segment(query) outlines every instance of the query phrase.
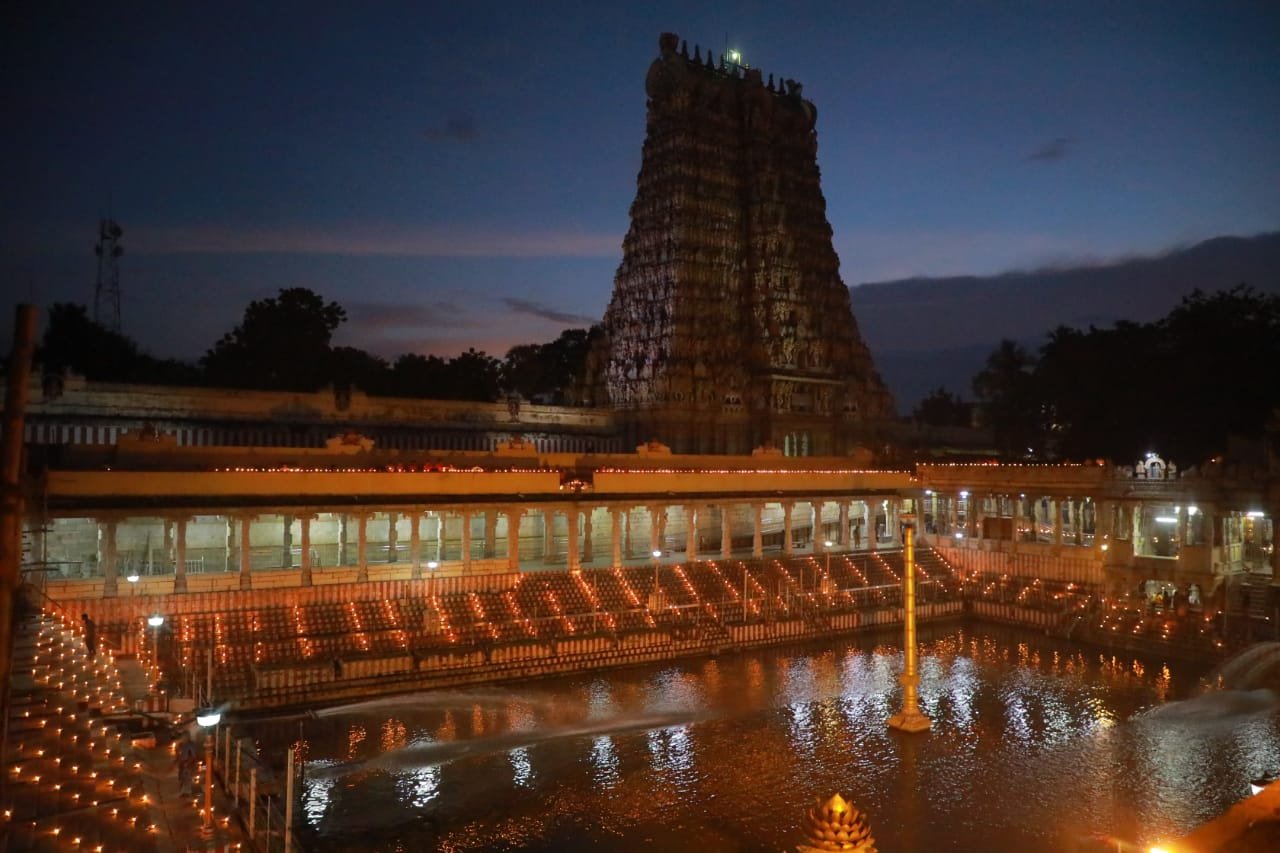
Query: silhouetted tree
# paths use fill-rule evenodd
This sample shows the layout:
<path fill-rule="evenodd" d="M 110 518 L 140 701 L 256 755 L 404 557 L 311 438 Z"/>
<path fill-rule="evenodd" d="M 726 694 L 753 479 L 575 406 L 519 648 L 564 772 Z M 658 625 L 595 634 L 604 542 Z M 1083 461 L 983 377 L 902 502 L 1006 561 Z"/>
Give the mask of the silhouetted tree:
<path fill-rule="evenodd" d="M 191 384 L 200 381 L 199 371 L 192 365 L 176 360 L 155 358 L 140 350 L 137 344 L 129 338 L 102 326 L 88 317 L 86 306 L 69 303 L 56 303 L 49 308 L 49 319 L 35 357 L 46 374 L 73 372 L 91 380 L 102 381 L 160 384 Z"/>
<path fill-rule="evenodd" d="M 334 329 L 347 318 L 344 309 L 336 302 L 325 302 L 322 297 L 305 288 L 281 289 L 277 297 L 252 301 L 246 309 L 242 322 L 222 338 L 204 356 L 201 363 L 211 384 L 233 387 L 272 390 L 314 391 L 331 381 L 330 343 Z"/>
<path fill-rule="evenodd" d="M 503 387 L 510 392 L 516 392 L 528 399 L 542 399 L 554 403 L 563 403 L 574 381 L 582 375 L 592 344 L 602 333 L 602 326 L 596 325 L 588 329 L 569 329 L 562 331 L 556 340 L 546 344 L 522 344 L 509 349 L 502 365 L 501 379 Z"/>
<path fill-rule="evenodd" d="M 939 386 L 930 391 L 914 408 L 912 416 L 916 421 L 926 425 L 944 427 L 959 427 L 968 426 L 970 421 L 969 407 L 954 394 Z"/>
<path fill-rule="evenodd" d="M 988 357 L 983 370 L 974 377 L 972 385 L 974 393 L 983 404 L 983 413 L 988 424 L 992 428 L 997 447 L 1005 458 L 1016 459 L 1035 453 L 1039 438 L 1039 415 L 1040 403 L 1036 395 L 1032 372 L 1036 362 L 1022 347 L 1012 340 L 1005 339 Z"/>
<path fill-rule="evenodd" d="M 391 368 L 386 360 L 360 349 L 351 347 L 332 347 L 329 356 L 329 375 L 334 385 L 340 387 L 357 388 L 370 394 L 379 395 L 393 395 L 397 394 L 392 378 Z"/>

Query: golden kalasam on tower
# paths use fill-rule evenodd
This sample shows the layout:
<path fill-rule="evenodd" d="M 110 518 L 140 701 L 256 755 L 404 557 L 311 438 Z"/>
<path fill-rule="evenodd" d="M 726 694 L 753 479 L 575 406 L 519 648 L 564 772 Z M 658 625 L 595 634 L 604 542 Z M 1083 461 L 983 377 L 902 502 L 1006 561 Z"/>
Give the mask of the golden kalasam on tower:
<path fill-rule="evenodd" d="M 627 440 L 659 439 L 678 453 L 746 453 L 770 443 L 791 455 L 843 455 L 868 442 L 868 433 L 894 410 L 891 396 L 875 369 L 852 312 L 848 289 L 841 279 L 817 163 L 816 109 L 793 80 L 777 81 L 734 60 L 689 51 L 674 34 L 664 33 L 646 79 L 647 125 L 637 191 L 601 339 L 590 366 L 581 401 L 619 409 Z"/>

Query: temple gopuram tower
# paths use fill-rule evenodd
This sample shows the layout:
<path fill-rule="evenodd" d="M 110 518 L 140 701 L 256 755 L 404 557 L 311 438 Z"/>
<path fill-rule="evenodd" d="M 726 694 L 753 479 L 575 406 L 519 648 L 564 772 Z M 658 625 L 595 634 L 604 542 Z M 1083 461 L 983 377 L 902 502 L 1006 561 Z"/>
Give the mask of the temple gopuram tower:
<path fill-rule="evenodd" d="M 674 34 L 664 33 L 659 39 L 660 55 L 647 72 L 647 129 L 636 197 L 593 371 L 592 402 L 621 410 L 628 438 L 639 442 L 654 438 L 684 453 L 746 453 L 770 443 L 790 455 L 842 455 L 869 441 L 868 431 L 894 411 L 892 401 L 860 336 L 833 247 L 816 157 L 816 109 L 794 81 L 765 81 L 759 71 L 694 50 L 692 57 Z"/>

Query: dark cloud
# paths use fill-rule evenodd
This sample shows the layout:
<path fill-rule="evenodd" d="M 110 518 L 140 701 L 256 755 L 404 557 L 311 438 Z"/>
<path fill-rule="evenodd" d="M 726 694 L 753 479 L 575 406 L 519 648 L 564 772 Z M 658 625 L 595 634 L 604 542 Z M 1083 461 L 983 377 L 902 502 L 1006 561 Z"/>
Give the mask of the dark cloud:
<path fill-rule="evenodd" d="M 509 309 L 518 313 L 526 314 L 564 324 L 588 326 L 598 321 L 594 318 L 558 311 L 539 303 L 512 297 L 504 297 L 503 301 Z"/>
<path fill-rule="evenodd" d="M 446 141 L 471 142 L 478 138 L 479 134 L 474 117 L 467 113 L 457 113 L 447 117 L 442 124 L 428 128 L 424 135 L 428 141 Z"/>
<path fill-rule="evenodd" d="M 1032 162 L 1049 163 L 1061 160 L 1068 156 L 1072 140 L 1065 137 L 1058 137 L 1046 142 L 1028 155 L 1026 159 Z"/>

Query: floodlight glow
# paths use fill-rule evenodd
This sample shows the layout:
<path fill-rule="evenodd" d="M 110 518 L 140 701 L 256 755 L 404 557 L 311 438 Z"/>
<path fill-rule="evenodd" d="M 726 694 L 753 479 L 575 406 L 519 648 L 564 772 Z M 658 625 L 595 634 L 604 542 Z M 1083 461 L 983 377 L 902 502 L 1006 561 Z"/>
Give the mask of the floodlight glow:
<path fill-rule="evenodd" d="M 1171 516 L 1158 516 L 1153 520 L 1157 523 L 1161 523 L 1172 524 L 1177 523 L 1178 518 Z"/>
<path fill-rule="evenodd" d="M 162 615 L 157 614 L 148 617 L 147 620 L 148 625 L 153 628 L 159 628 L 164 622 L 166 618 Z"/>
<path fill-rule="evenodd" d="M 203 728 L 210 728 L 217 725 L 220 721 L 220 712 L 215 709 L 206 709 L 196 714 L 196 723 Z"/>
<path fill-rule="evenodd" d="M 1192 505 L 1187 507 L 1187 512 L 1189 516 L 1195 516 L 1199 511 L 1197 506 Z"/>
<path fill-rule="evenodd" d="M 656 550 L 652 551 L 652 556 L 656 559 L 660 558 L 662 556 L 662 552 L 659 550 Z"/>
<path fill-rule="evenodd" d="M 428 561 L 427 566 L 428 569 L 434 571 L 439 567 L 439 562 L 432 560 L 434 561 Z"/>
<path fill-rule="evenodd" d="M 140 580 L 140 576 L 136 573 L 132 573 L 126 576 L 126 580 L 130 583 L 136 583 Z"/>
<path fill-rule="evenodd" d="M 1252 510 L 1245 513 L 1246 517 L 1253 519 L 1264 517 L 1264 512 L 1257 510 Z"/>

